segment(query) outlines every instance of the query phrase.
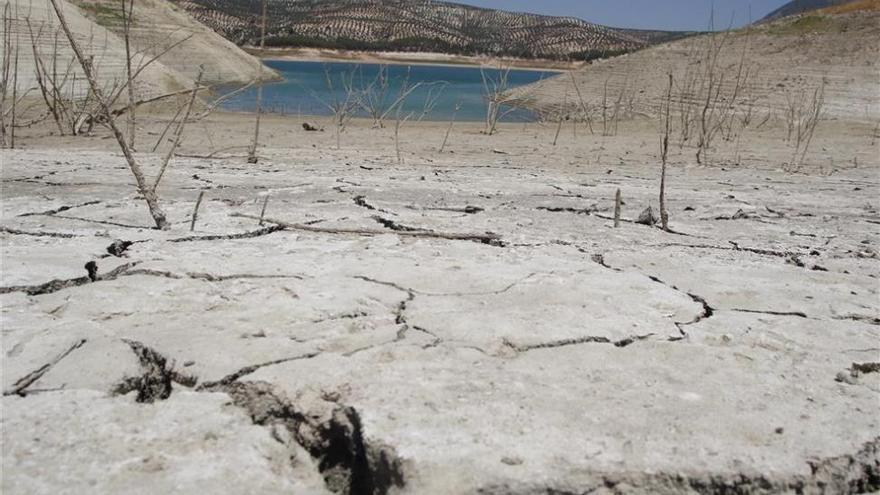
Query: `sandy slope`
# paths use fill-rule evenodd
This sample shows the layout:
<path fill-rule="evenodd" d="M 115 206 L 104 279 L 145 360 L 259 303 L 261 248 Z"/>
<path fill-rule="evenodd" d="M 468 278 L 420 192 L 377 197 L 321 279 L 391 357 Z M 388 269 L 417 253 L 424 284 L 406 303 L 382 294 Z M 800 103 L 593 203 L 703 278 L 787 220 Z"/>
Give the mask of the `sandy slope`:
<path fill-rule="evenodd" d="M 49 68 L 56 45 L 56 32 L 58 33 L 57 52 L 57 64 L 60 81 L 69 66 L 70 71 L 64 92 L 80 98 L 88 93 L 88 85 L 60 28 L 50 2 L 30 2 L 23 0 L 2 0 L 0 8 L 9 4 L 13 18 L 13 34 L 19 48 L 19 66 L 18 75 L 19 91 L 24 92 L 31 90 L 37 99 L 37 83 L 35 75 L 35 59 L 30 36 L 32 31 L 37 41 L 39 56 Z M 126 59 L 123 42 L 116 34 L 93 22 L 78 8 L 65 0 L 61 0 L 61 5 L 72 31 L 87 57 L 92 57 L 97 76 L 105 90 L 119 85 L 124 80 Z M 145 98 L 194 85 L 192 80 L 158 61 L 145 68 L 139 76 L 137 85 L 138 93 Z M 31 29 L 27 25 L 29 20 Z"/>
<path fill-rule="evenodd" d="M 135 69 L 169 48 L 173 49 L 143 70 L 137 78 L 137 98 L 147 98 L 192 86 L 200 65 L 205 66 L 207 83 L 232 83 L 252 80 L 257 74 L 258 61 L 163 0 L 145 0 L 136 2 L 136 17 L 132 32 L 132 49 L 135 54 Z M 61 1 L 72 30 L 87 56 L 93 57 L 98 77 L 105 89 L 117 87 L 125 78 L 125 54 L 117 12 L 118 2 L 97 2 L 90 0 L 71 2 Z M 20 57 L 18 76 L 20 93 L 32 90 L 35 99 L 37 85 L 34 73 L 34 58 L 28 20 L 38 44 L 39 55 L 49 67 L 56 44 L 57 20 L 49 2 L 30 2 L 23 0 L 2 0 L 0 6 L 9 5 L 13 19 L 14 38 L 18 44 Z M 87 85 L 63 34 L 59 32 L 57 65 L 61 74 L 71 66 L 65 91 L 79 97 L 87 94 Z M 270 70 L 265 73 L 270 77 L 274 73 Z"/>
<path fill-rule="evenodd" d="M 147 50 L 150 54 L 157 54 L 172 40 L 184 40 L 162 59 L 166 66 L 192 79 L 196 77 L 200 65 L 205 67 L 204 80 L 208 83 L 246 83 L 258 77 L 259 62 L 232 43 L 192 18 L 184 11 L 166 0 L 140 0 L 135 3 L 135 17 L 132 35 L 138 48 Z M 118 35 L 123 31 L 121 19 L 105 16 L 91 15 L 91 17 Z M 73 0 L 75 4 L 85 7 L 96 6 L 111 10 L 118 9 L 119 2 L 111 0 Z M 263 77 L 269 78 L 275 75 L 273 71 L 267 70 Z M 85 12 L 96 12 L 93 8 Z"/>
<path fill-rule="evenodd" d="M 736 74 L 737 66 L 745 53 L 746 66 L 752 73 L 746 90 L 747 100 L 764 114 L 768 112 L 779 118 L 786 107 L 785 91 L 817 87 L 824 77 L 827 84 L 825 94 L 827 115 L 832 118 L 876 122 L 880 117 L 880 66 L 880 12 L 866 11 L 846 14 L 789 18 L 734 33 L 728 38 L 720 59 L 718 77 L 724 77 L 728 93 Z M 675 100 L 687 100 L 689 93 L 681 87 L 688 70 L 699 69 L 707 37 L 695 37 L 654 47 L 629 55 L 596 62 L 573 74 L 586 105 L 593 110 L 593 119 L 599 119 L 604 100 L 610 107 L 622 93 L 628 118 L 635 115 L 656 115 L 666 91 L 667 75 L 671 70 L 676 79 Z M 512 92 L 522 103 L 550 114 L 582 114 L 577 90 L 568 74 Z"/>

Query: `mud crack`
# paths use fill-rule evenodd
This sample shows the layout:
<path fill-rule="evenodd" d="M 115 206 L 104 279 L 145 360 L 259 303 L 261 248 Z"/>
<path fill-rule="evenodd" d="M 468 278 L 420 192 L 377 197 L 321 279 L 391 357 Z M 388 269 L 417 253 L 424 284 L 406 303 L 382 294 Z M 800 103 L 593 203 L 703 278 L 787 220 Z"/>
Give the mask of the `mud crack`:
<path fill-rule="evenodd" d="M 872 325 L 880 325 L 880 317 L 856 314 L 850 314 L 844 315 L 834 316 L 833 319 L 838 320 L 847 320 L 860 322 L 865 323 Z"/>
<path fill-rule="evenodd" d="M 77 208 L 95 205 L 103 202 L 99 200 L 95 200 L 93 201 L 88 201 L 83 203 L 72 205 L 65 205 L 57 208 L 44 211 L 40 212 L 35 212 L 25 213 L 18 215 L 18 217 L 39 216 L 52 216 L 62 212 Z"/>
<path fill-rule="evenodd" d="M 674 342 L 688 337 L 685 327 L 697 324 L 706 319 L 710 318 L 715 314 L 715 310 L 708 302 L 705 298 L 696 294 L 680 289 L 676 286 L 668 283 L 655 276 L 649 275 L 644 275 L 652 281 L 665 286 L 671 289 L 688 296 L 693 301 L 701 306 L 701 312 L 695 316 L 692 320 L 685 322 L 673 322 L 679 332 L 681 336 L 669 338 Z M 606 261 L 603 254 L 595 254 L 591 257 L 592 261 L 608 269 L 618 272 L 624 272 L 621 269 L 610 266 Z"/>
<path fill-rule="evenodd" d="M 173 382 L 190 388 L 195 386 L 198 378 L 175 371 L 173 363 L 169 364 L 165 357 L 153 349 L 137 341 L 122 339 L 129 346 L 138 358 L 141 367 L 142 375 L 138 377 L 127 377 L 114 387 L 112 394 L 117 395 L 123 395 L 136 390 L 137 394 L 136 401 L 140 403 L 152 403 L 158 400 L 164 400 L 170 397 L 173 387 Z"/>
<path fill-rule="evenodd" d="M 364 208 L 368 210 L 375 211 L 396 216 L 397 214 L 393 212 L 380 208 L 376 207 L 368 202 L 365 196 L 360 195 L 353 198 L 353 202 L 358 206 Z"/>
<path fill-rule="evenodd" d="M 43 231 L 26 231 L 3 226 L 0 226 L 0 231 L 10 234 L 17 235 L 22 235 L 40 237 L 68 238 L 85 237 L 77 234 L 62 233 Z"/>
<path fill-rule="evenodd" d="M 272 234 L 276 232 L 283 231 L 284 227 L 278 225 L 275 225 L 252 231 L 241 233 L 221 235 L 192 236 L 174 239 L 170 239 L 169 242 L 179 243 L 186 242 L 200 242 L 205 241 L 228 240 L 248 239 L 255 238 Z"/>
<path fill-rule="evenodd" d="M 128 271 L 138 264 L 138 262 L 132 262 L 120 266 L 103 275 L 95 275 L 94 280 L 90 275 L 69 279 L 56 279 L 43 284 L 28 286 L 18 286 L 0 287 L 0 294 L 5 294 L 15 292 L 23 292 L 31 296 L 50 294 L 65 289 L 85 285 L 94 282 L 115 280 L 121 276 L 126 275 Z M 92 274 L 91 268 L 96 266 L 93 261 L 86 265 L 86 269 Z"/>
<path fill-rule="evenodd" d="M 503 339 L 503 345 L 519 354 L 538 349 L 549 349 L 558 348 L 576 345 L 593 344 L 608 344 L 620 348 L 625 348 L 637 342 L 649 339 L 656 334 L 650 333 L 651 334 L 629 336 L 619 340 L 613 340 L 606 337 L 598 336 L 588 336 L 579 338 L 565 339 L 549 342 L 523 345 L 517 344 L 507 339 Z"/>
<path fill-rule="evenodd" d="M 394 231 L 401 232 L 430 232 L 429 230 L 407 226 L 394 221 L 389 219 L 386 219 L 377 215 L 372 217 L 372 219 L 386 228 Z"/>
<path fill-rule="evenodd" d="M 4 396 L 15 395 L 26 396 L 26 389 L 36 382 L 56 365 L 74 351 L 86 344 L 87 339 L 79 339 L 73 344 L 46 364 L 16 381 L 11 389 L 3 393 Z"/>
<path fill-rule="evenodd" d="M 301 410 L 270 384 L 263 382 L 235 382 L 213 387 L 211 391 L 224 392 L 232 398 L 234 404 L 246 410 L 256 425 L 282 429 L 314 458 L 329 490 L 335 493 L 350 495 L 386 495 L 393 487 L 402 488 L 405 484 L 403 463 L 391 447 L 366 440 L 360 415 L 354 407 L 338 404 L 331 406 L 325 402 L 325 407 L 332 407 L 329 411 L 322 413 Z"/>
<path fill-rule="evenodd" d="M 299 360 L 305 360 L 314 358 L 322 353 L 316 351 L 293 357 L 274 360 L 254 365 L 244 367 L 224 377 L 217 381 L 211 382 L 207 382 L 199 386 L 198 391 L 207 390 L 230 385 L 243 377 L 251 374 L 262 368 Z"/>
<path fill-rule="evenodd" d="M 774 316 L 783 316 L 803 318 L 805 319 L 809 317 L 804 313 L 799 311 L 783 312 L 781 311 L 763 310 L 745 309 L 735 308 L 730 311 L 745 313 L 756 314 L 764 314 Z"/>

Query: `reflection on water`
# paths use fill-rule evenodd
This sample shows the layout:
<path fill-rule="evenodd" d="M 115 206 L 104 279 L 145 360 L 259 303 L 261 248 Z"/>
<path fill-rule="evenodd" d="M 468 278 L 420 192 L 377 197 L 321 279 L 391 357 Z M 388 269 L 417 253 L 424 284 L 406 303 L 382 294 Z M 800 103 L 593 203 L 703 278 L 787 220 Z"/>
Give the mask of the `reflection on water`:
<path fill-rule="evenodd" d="M 497 87 L 506 77 L 506 87 L 510 89 L 535 82 L 554 75 L 550 72 L 519 70 L 503 71 L 489 68 L 417 65 L 412 66 L 365 64 L 280 61 L 268 61 L 267 65 L 279 72 L 285 80 L 265 85 L 263 89 L 263 106 L 265 111 L 292 115 L 331 115 L 343 108 L 358 116 L 392 120 L 399 115 L 414 120 L 448 121 L 454 117 L 460 121 L 483 121 L 487 112 L 486 87 Z M 235 111 L 251 111 L 255 110 L 256 88 L 252 87 L 224 101 L 223 108 Z M 506 121 L 531 121 L 536 118 L 531 112 L 520 109 L 506 109 L 502 112 Z M 217 88 L 217 94 L 222 95 L 236 89 L 230 86 Z"/>

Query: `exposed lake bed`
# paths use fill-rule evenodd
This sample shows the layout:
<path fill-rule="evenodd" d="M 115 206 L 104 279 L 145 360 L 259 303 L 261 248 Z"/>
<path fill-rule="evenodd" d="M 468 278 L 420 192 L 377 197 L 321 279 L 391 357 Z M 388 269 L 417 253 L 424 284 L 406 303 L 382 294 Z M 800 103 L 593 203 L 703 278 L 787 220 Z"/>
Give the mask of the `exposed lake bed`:
<path fill-rule="evenodd" d="M 161 194 L 172 224 L 170 231 L 154 231 L 113 143 L 103 137 L 62 138 L 31 129 L 26 150 L 3 151 L 4 286 L 18 286 L 3 293 L 4 391 L 13 390 L 23 377 L 70 350 L 21 394 L 4 397 L 5 490 L 33 493 L 38 487 L 147 493 L 158 487 L 327 494 L 324 477 L 346 479 L 365 469 L 390 483 L 384 493 L 531 493 L 538 487 L 556 490 L 604 488 L 611 482 L 650 492 L 677 493 L 702 484 L 839 490 L 864 480 L 876 451 L 878 373 L 857 373 L 851 365 L 876 361 L 878 256 L 876 159 L 825 177 L 788 175 L 777 167 L 787 153 L 777 145 L 781 131 L 755 134 L 738 167 L 691 165 L 689 148 L 671 153 L 669 204 L 674 234 L 630 222 L 655 201 L 659 175 L 652 122 L 622 123 L 619 136 L 600 136 L 566 127 L 552 147 L 556 127 L 537 124 L 502 124 L 495 136 L 482 135 L 480 123 L 457 123 L 444 153 L 438 152 L 446 123 L 416 121 L 400 129 L 404 161 L 395 156 L 393 131 L 356 118 L 344 132 L 339 150 L 332 132 L 305 132 L 297 118 L 265 115 L 259 165 L 244 162 L 252 122 L 222 112 L 191 127 Z M 174 368 L 169 400 L 143 405 L 121 385 L 145 371 L 128 341 L 145 346 Z M 872 156 L 869 126 L 831 123 L 816 145 Z M 330 469 L 317 461 L 329 455 L 338 430 L 356 438 L 364 460 Z M 82 456 L 61 461 L 81 467 L 76 474 L 45 469 L 72 441 L 85 447 L 98 471 L 84 468 Z M 96 259 L 102 280 L 54 290 L 47 282 L 82 277 L 84 262 Z M 502 245 L 418 236 L 418 232 L 480 234 L 495 233 Z M 217 477 L 196 467 L 200 459 L 232 471 L 246 467 L 246 473 L 217 485 Z M 617 230 L 610 219 L 616 189 L 624 195 L 623 224 Z M 146 141 L 167 126 L 167 118 L 142 117 Z M 104 255 L 116 239 L 135 242 L 120 257 Z M 191 216 L 201 190 L 206 192 L 194 233 L 189 231 Z M 155 173 L 159 156 L 139 153 L 150 175 Z M 295 223 L 324 232 L 278 228 L 273 221 Z M 265 203 L 268 225 L 239 215 L 259 216 Z M 34 430 L 35 422 L 56 426 Z"/>

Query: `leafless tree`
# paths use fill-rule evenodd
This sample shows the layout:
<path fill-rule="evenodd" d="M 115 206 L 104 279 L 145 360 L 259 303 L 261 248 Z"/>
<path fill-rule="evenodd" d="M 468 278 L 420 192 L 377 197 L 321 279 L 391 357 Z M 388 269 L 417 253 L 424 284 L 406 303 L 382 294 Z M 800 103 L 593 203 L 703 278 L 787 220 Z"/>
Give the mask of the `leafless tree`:
<path fill-rule="evenodd" d="M 416 90 L 424 86 L 429 87 L 423 104 L 423 108 L 416 120 L 420 121 L 432 111 L 438 102 L 446 83 L 441 81 L 431 83 L 426 85 L 422 83 L 410 84 L 411 73 L 408 67 L 406 74 L 400 81 L 396 93 L 392 95 L 393 82 L 388 67 L 383 65 L 379 67 L 377 75 L 365 84 L 362 80 L 358 86 L 357 78 L 352 78 L 352 86 L 359 109 L 366 113 L 373 121 L 373 128 L 384 128 L 386 119 L 392 115 L 397 116 L 399 108 L 404 105 Z M 414 113 L 411 117 L 415 117 Z"/>
<path fill-rule="evenodd" d="M 435 81 L 427 84 L 419 82 L 416 86 L 419 87 L 426 87 L 427 89 L 425 96 L 422 102 L 422 109 L 416 120 L 420 122 L 433 112 L 440 100 L 448 84 L 446 81 Z"/>
<path fill-rule="evenodd" d="M 603 88 L 602 111 L 603 131 L 602 136 L 616 136 L 619 128 L 619 123 L 627 107 L 631 113 L 634 105 L 635 93 L 634 87 L 630 82 L 630 78 L 628 74 L 624 79 L 616 95 L 609 95 L 609 88 L 610 78 L 605 81 Z M 609 102 L 609 97 L 614 97 L 613 102 Z"/>
<path fill-rule="evenodd" d="M 48 23 L 41 23 L 37 30 L 28 16 L 23 19 L 28 29 L 34 61 L 35 80 L 49 115 L 53 118 L 60 133 L 78 135 L 88 131 L 103 119 L 101 108 L 95 100 L 93 91 L 88 87 L 83 97 L 80 93 L 75 67 L 79 63 L 75 57 L 63 62 L 59 60 L 59 39 L 65 36 L 61 28 L 54 28 Z M 124 77 L 107 77 L 101 89 L 116 117 L 129 113 L 128 139 L 130 147 L 134 135 L 132 126 L 135 122 L 133 112 L 140 106 L 174 96 L 180 92 L 173 92 L 140 100 L 134 100 L 136 80 L 141 73 L 167 53 L 193 36 L 188 35 L 163 47 L 149 47 L 155 51 L 151 56 L 139 51 L 132 51 L 130 41 L 126 41 L 126 72 Z M 130 37 L 131 14 L 134 4 L 129 0 L 126 5 L 123 0 L 122 11 L 124 37 Z M 45 53 L 41 47 L 45 36 L 52 36 L 51 53 Z M 99 81 L 97 64 L 90 63 L 93 79 Z M 120 109 L 117 104 L 124 94 L 128 94 L 128 104 Z M 94 38 L 91 34 L 87 45 L 94 45 Z M 44 32 L 48 26 L 51 32 Z"/>
<path fill-rule="evenodd" d="M 199 91 L 201 88 L 201 82 L 205 68 L 201 65 L 194 87 L 191 91 L 189 100 L 185 111 L 176 128 L 173 140 L 162 161 L 159 172 L 153 183 L 152 188 L 153 192 L 156 192 L 160 184 L 169 163 L 175 154 L 181 142 L 185 127 L 189 119 Z"/>
<path fill-rule="evenodd" d="M 391 80 L 389 72 L 389 67 L 386 65 L 379 65 L 376 76 L 365 86 L 360 102 L 361 106 L 373 121 L 373 126 L 379 128 L 384 127 L 384 120 L 388 108 L 387 101 L 391 87 Z"/>
<path fill-rule="evenodd" d="M 3 43 L 0 64 L 0 147 L 14 147 L 15 116 L 17 93 L 17 77 L 18 43 L 12 31 L 13 21 L 13 15 L 10 11 L 10 3 L 5 3 L 3 10 L 2 28 L 3 26 L 2 39 Z M 6 123 L 11 119 L 11 125 Z"/>
<path fill-rule="evenodd" d="M 157 228 L 166 230 L 169 226 L 166 216 L 159 203 L 155 190 L 148 185 L 140 165 L 137 161 L 124 135 L 117 125 L 108 100 L 93 74 L 92 61 L 84 55 L 67 23 L 65 16 L 57 0 L 49 0 L 64 32 L 88 82 L 103 116 L 117 141 L 136 181 L 138 189 L 148 206 Z"/>
<path fill-rule="evenodd" d="M 788 139 L 789 145 L 792 149 L 792 156 L 790 162 L 786 165 L 786 170 L 794 172 L 801 168 L 815 133 L 816 128 L 824 113 L 824 93 L 826 83 L 824 77 L 812 91 L 806 88 L 792 89 L 786 92 L 786 111 L 788 131 Z"/>
<path fill-rule="evenodd" d="M 254 164 L 258 163 L 257 149 L 259 141 L 259 137 L 262 111 L 263 81 L 263 65 L 260 61 L 258 72 L 257 90 L 256 99 L 256 116 L 254 136 L 251 148 L 250 147 L 247 163 Z M 261 26 L 260 51 L 261 55 L 265 49 L 265 41 L 267 22 L 267 6 L 268 0 L 262 0 L 262 13 Z"/>
<path fill-rule="evenodd" d="M 132 0 L 120 0 L 123 26 L 123 36 L 125 49 L 126 59 L 127 92 L 128 96 L 128 120 L 127 118 L 129 145 L 133 150 L 135 148 L 136 130 L 135 82 L 132 67 L 132 58 L 130 37 L 131 27 L 133 20 L 133 11 L 134 5 Z"/>
<path fill-rule="evenodd" d="M 401 127 L 415 116 L 415 111 L 406 111 L 408 98 L 413 94 L 416 89 L 422 86 L 421 82 L 410 85 L 408 74 L 399 91 L 399 95 L 394 104 L 395 116 L 395 123 L 394 134 L 395 148 L 398 164 L 402 165 L 404 162 L 400 144 L 400 133 Z M 437 84 L 431 84 L 420 114 L 417 120 L 420 120 L 430 113 L 436 104 L 440 94 L 433 91 Z"/>
<path fill-rule="evenodd" d="M 554 147 L 557 146 L 559 136 L 561 132 L 564 121 L 569 119 L 569 116 L 560 112 L 557 117 L 557 121 L 558 120 L 553 142 L 552 144 Z M 564 100 L 564 104 L 563 108 L 568 108 L 567 100 L 568 98 L 567 93 Z"/>
<path fill-rule="evenodd" d="M 724 54 L 732 39 L 732 32 L 730 28 L 719 34 L 714 31 L 714 12 L 713 20 L 710 24 L 710 33 L 705 36 L 705 45 L 696 88 L 700 104 L 698 113 L 695 117 L 696 122 L 697 146 L 696 158 L 698 165 L 704 162 L 706 153 L 710 148 L 714 139 L 729 123 L 730 119 L 734 118 L 736 109 L 743 101 L 744 92 L 753 71 L 748 64 L 749 42 L 748 35 L 738 62 L 733 69 L 733 80 L 727 80 L 728 71 L 723 65 Z"/>
<path fill-rule="evenodd" d="M 313 93 L 315 97 L 325 105 L 330 113 L 335 132 L 336 148 L 341 150 L 341 135 L 357 111 L 362 106 L 360 97 L 355 86 L 355 78 L 356 68 L 340 73 L 338 85 L 334 80 L 334 75 L 329 67 L 325 67 L 325 80 L 329 95 L 326 100 Z"/>
<path fill-rule="evenodd" d="M 593 134 L 592 115 L 592 111 L 585 101 L 581 90 L 573 71 L 569 71 L 569 75 L 577 97 L 578 98 L 579 106 L 584 121 L 587 125 L 591 134 Z"/>
<path fill-rule="evenodd" d="M 400 129 L 406 122 L 412 118 L 413 114 L 412 112 L 406 113 L 402 111 L 402 106 L 398 106 L 396 115 L 394 132 L 395 150 L 398 164 L 403 166 L 404 162 L 400 145 Z"/>
<path fill-rule="evenodd" d="M 483 132 L 488 135 L 493 135 L 497 130 L 498 122 L 513 109 L 504 110 L 504 105 L 509 85 L 509 78 L 511 66 L 499 65 L 496 75 L 489 74 L 482 66 L 481 72 L 483 95 L 487 105 L 486 125 Z"/>
<path fill-rule="evenodd" d="M 439 150 L 440 154 L 444 152 L 446 146 L 456 120 L 457 114 L 461 107 L 461 103 L 456 103 L 453 113 L 446 131 L 444 137 L 443 141 Z"/>
<path fill-rule="evenodd" d="M 668 223 L 669 219 L 668 211 L 666 205 L 666 178 L 671 118 L 670 113 L 672 102 L 673 80 L 673 75 L 670 71 L 668 75 L 669 81 L 665 102 L 663 114 L 664 126 L 664 134 L 661 141 L 661 177 L 659 203 L 661 222 L 661 228 L 665 231 L 669 231 L 669 227 Z"/>

